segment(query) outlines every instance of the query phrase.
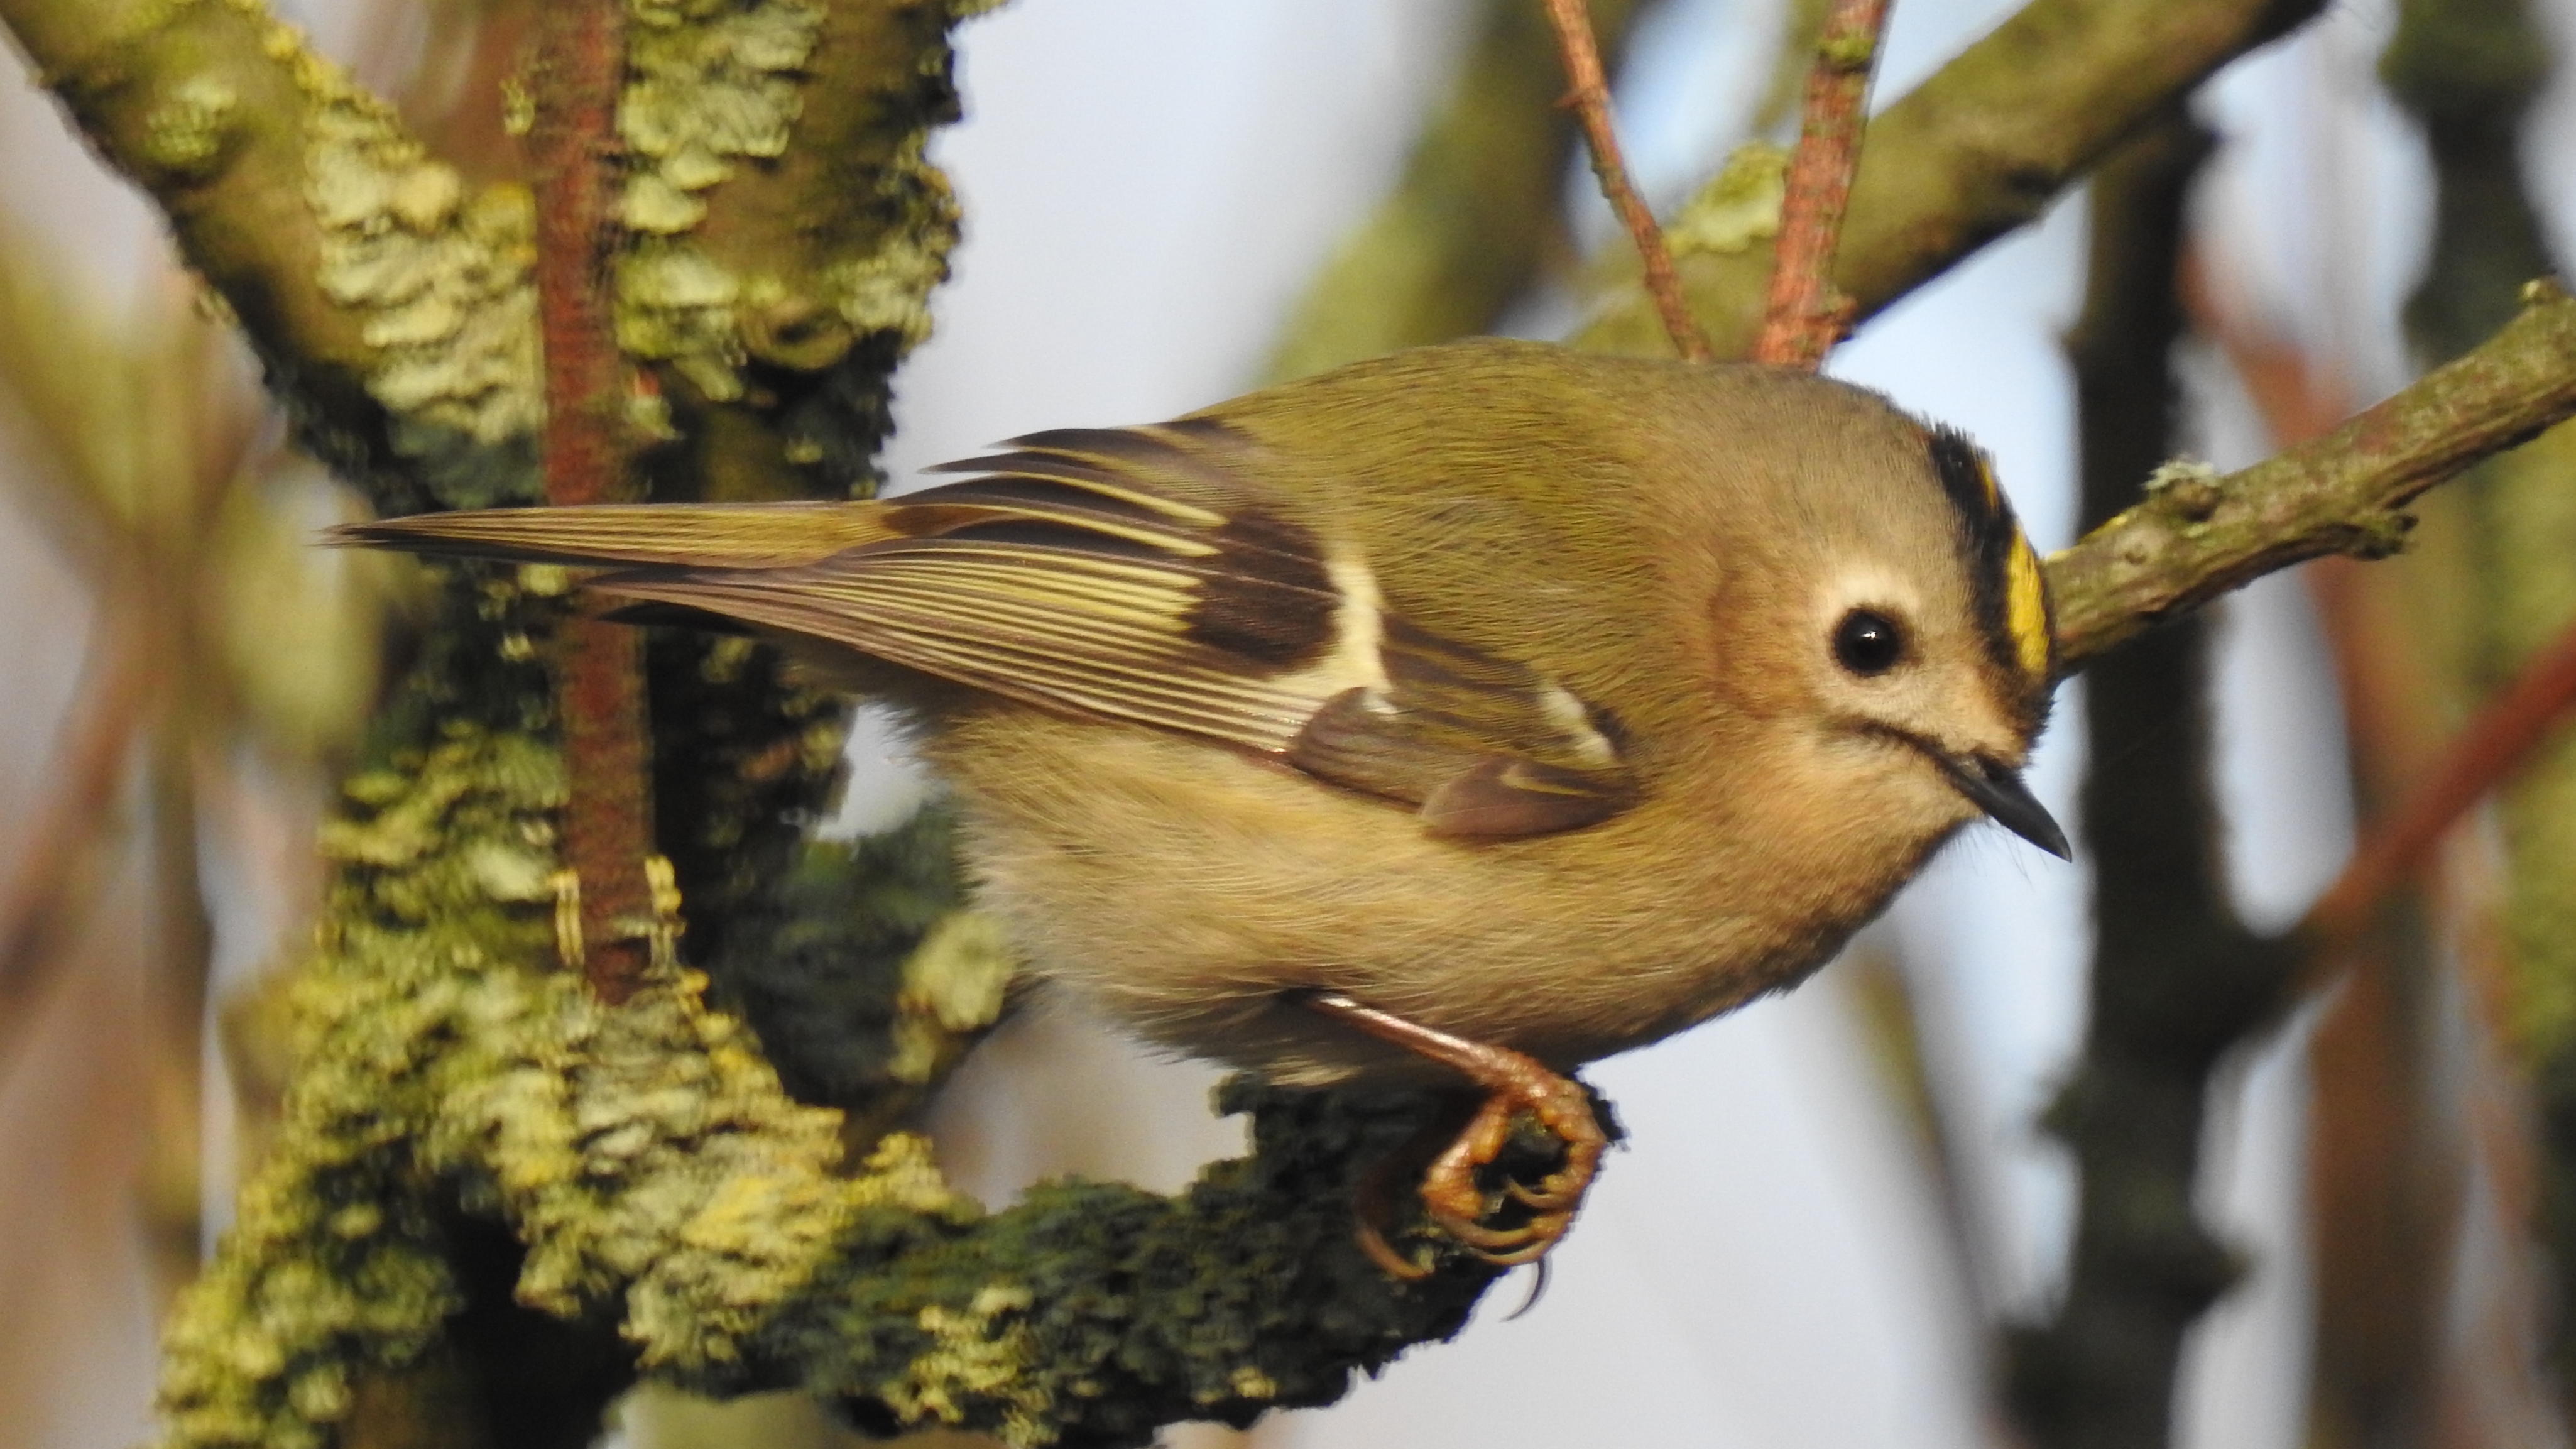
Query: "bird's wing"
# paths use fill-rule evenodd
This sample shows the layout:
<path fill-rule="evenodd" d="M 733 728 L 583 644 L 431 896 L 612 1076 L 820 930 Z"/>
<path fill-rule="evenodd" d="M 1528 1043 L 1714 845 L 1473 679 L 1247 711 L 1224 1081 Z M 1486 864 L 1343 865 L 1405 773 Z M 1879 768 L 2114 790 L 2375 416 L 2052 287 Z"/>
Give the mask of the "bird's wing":
<path fill-rule="evenodd" d="M 1281 507 L 1258 445 L 1213 420 L 1188 420 L 1151 428 L 1046 432 L 1012 441 L 1007 452 L 936 469 L 970 477 L 877 504 L 777 506 L 522 509 L 392 520 L 344 531 L 360 542 L 576 563 L 632 563 L 589 582 L 611 598 L 678 607 L 830 641 L 939 677 L 1050 710 L 1154 726 L 1270 755 L 1336 784 L 1415 803 L 1429 829 L 1459 836 L 1520 836 L 1587 826 L 1626 808 L 1635 791 L 1614 722 L 1537 670 L 1416 628 L 1382 597 L 1364 561 L 1338 553 Z"/>

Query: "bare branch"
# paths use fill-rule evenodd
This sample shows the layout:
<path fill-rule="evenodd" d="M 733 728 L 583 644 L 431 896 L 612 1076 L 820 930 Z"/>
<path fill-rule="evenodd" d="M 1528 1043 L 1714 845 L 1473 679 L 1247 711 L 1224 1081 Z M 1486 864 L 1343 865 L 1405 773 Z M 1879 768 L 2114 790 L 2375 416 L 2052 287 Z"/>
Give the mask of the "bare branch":
<path fill-rule="evenodd" d="M 1891 0 L 1836 0 L 1823 28 L 1807 84 L 1802 135 L 1790 164 L 1763 324 L 1750 356 L 1754 361 L 1814 371 L 1847 328 L 1852 304 L 1832 287 L 1833 263 L 1859 157 L 1866 101 Z"/>
<path fill-rule="evenodd" d="M 2221 65 L 2319 12 L 2323 0 L 2034 0 L 1870 123 L 1833 272 L 1834 282 L 1855 303 L 1854 322 L 1865 320 L 1995 238 L 2035 218 L 2104 154 Z M 1759 243 L 1740 252 L 1686 253 L 1676 262 L 1692 309 L 1720 356 L 1746 356 L 1758 327 L 1773 250 Z M 1646 355 L 1663 349 L 1662 330 L 1642 289 L 1621 294 L 1579 334 L 1578 346 Z"/>
<path fill-rule="evenodd" d="M 2551 282 L 2527 286 L 2524 311 L 2483 345 L 2350 420 L 2329 435 L 2231 475 L 2192 480 L 2164 489 L 2048 561 L 2048 577 L 2057 606 L 2060 655 L 2070 670 L 2150 627 L 2283 566 L 2335 552 L 2376 558 L 2397 550 L 2407 529 L 2404 504 L 2480 459 L 2510 448 L 2576 412 L 2576 302 Z"/>
<path fill-rule="evenodd" d="M 629 377 L 615 337 L 608 259 L 615 237 L 612 206 L 618 167 L 617 109 L 624 76 L 623 0 L 559 0 L 541 12 L 537 127 L 532 138 L 539 190 L 537 279 L 544 346 L 547 413 L 543 452 L 546 498 L 557 506 L 622 501 L 630 496 L 624 403 Z M 596 993 L 613 1004 L 631 995 L 650 961 L 644 936 L 655 910 L 643 863 L 652 850 L 649 728 L 643 676 L 643 641 L 637 632 L 593 617 L 566 618 L 558 642 L 558 696 L 570 793 L 565 813 L 565 862 L 578 886 L 582 968 Z"/>
<path fill-rule="evenodd" d="M 1557 34 L 1572 88 L 1567 101 L 1576 110 L 1603 193 L 1628 231 L 1640 257 L 1647 289 L 1675 352 L 1687 361 L 1704 362 L 1713 359 L 1709 342 L 1691 315 L 1661 229 L 1627 174 L 1612 123 L 1609 92 L 1584 0 L 1545 0 Z"/>

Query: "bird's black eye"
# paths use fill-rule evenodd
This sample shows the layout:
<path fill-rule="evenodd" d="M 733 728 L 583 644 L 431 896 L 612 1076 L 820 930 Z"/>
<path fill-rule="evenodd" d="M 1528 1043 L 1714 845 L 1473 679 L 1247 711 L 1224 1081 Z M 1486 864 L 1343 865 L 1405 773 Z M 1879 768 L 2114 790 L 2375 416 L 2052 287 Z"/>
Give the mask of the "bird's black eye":
<path fill-rule="evenodd" d="M 1849 611 L 1837 624 L 1833 641 L 1835 654 L 1842 667 L 1856 675 L 1867 677 L 1882 674 L 1901 662 L 1907 649 L 1903 627 L 1886 615 L 1866 608 Z"/>

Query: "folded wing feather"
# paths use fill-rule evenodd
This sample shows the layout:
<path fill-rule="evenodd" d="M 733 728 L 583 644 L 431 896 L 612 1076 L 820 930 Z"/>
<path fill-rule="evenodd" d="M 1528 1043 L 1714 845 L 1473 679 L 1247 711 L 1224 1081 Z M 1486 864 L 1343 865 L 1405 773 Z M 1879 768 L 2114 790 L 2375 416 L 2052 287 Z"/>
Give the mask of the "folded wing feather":
<path fill-rule="evenodd" d="M 1383 600 L 1361 561 L 1343 556 L 1288 515 L 1264 483 L 1262 449 L 1218 423 L 1201 420 L 1140 429 L 1052 432 L 1015 440 L 1004 453 L 939 468 L 971 477 L 891 501 L 842 504 L 622 505 L 432 514 L 335 529 L 337 541 L 516 560 L 611 566 L 587 587 L 618 600 L 682 608 L 828 641 L 1036 707 L 1180 732 L 1282 759 L 1326 781 L 1420 805 L 1431 830 L 1474 837 L 1535 835 L 1594 823 L 1626 808 L 1636 793 L 1614 722 L 1536 670 L 1414 627 Z"/>

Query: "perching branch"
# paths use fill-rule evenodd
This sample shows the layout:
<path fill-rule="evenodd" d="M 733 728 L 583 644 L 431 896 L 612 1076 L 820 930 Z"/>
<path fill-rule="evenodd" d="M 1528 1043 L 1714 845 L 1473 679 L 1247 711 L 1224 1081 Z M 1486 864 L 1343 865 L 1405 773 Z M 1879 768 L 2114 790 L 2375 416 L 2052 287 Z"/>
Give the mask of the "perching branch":
<path fill-rule="evenodd" d="M 2576 412 L 2576 302 L 2551 282 L 2527 286 L 2524 310 L 2488 342 L 2348 421 L 2329 435 L 2233 474 L 2178 481 L 2050 559 L 2047 574 L 2057 606 L 2060 655 L 2071 670 L 2154 625 L 2283 566 L 2334 552 L 2378 558 L 2398 549 L 2409 524 L 2402 510 L 2409 501 L 2478 460 L 2510 448 Z"/>
<path fill-rule="evenodd" d="M 1683 295 L 1664 236 L 1626 170 L 1610 113 L 1610 94 L 1583 0 L 1544 0 L 1557 33 L 1571 87 L 1567 102 L 1577 113 L 1602 192 L 1628 232 L 1641 260 L 1646 287 L 1676 353 L 1687 361 L 1711 361 L 1712 352 Z"/>
<path fill-rule="evenodd" d="M 1847 327 L 1852 304 L 1832 286 L 1833 264 L 1860 151 L 1866 101 L 1891 0 L 1836 0 L 1823 26 L 1807 85 L 1801 138 L 1790 162 L 1763 323 L 1749 356 L 1755 362 L 1815 370 Z"/>

